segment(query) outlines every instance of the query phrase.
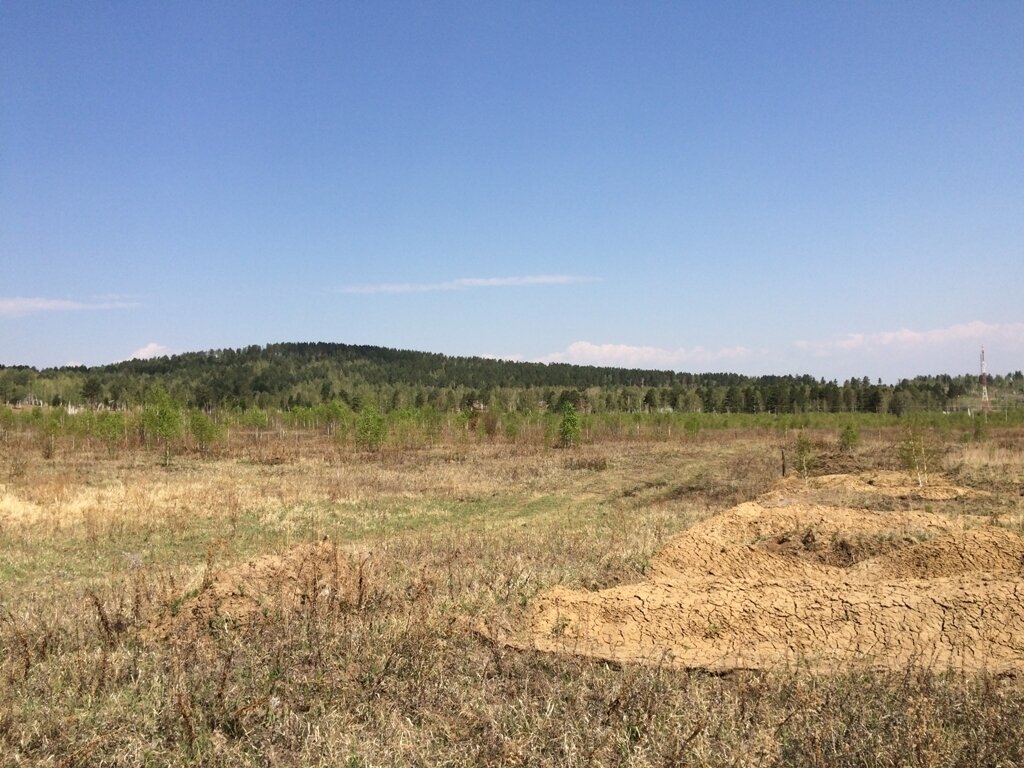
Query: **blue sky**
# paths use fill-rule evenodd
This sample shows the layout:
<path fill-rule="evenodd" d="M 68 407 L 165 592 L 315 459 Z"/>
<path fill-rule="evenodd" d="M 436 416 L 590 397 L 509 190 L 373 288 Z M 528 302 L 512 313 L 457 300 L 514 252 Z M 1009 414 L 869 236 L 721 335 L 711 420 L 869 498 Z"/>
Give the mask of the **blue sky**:
<path fill-rule="evenodd" d="M 95 364 L 144 355 L 286 341 L 340 341 L 468 355 L 710 371 L 896 378 L 924 373 L 975 371 L 982 343 L 994 373 L 1024 368 L 1024 3 L 842 3 L 50 2 L 9 0 L 0 5 L 0 364 Z"/>

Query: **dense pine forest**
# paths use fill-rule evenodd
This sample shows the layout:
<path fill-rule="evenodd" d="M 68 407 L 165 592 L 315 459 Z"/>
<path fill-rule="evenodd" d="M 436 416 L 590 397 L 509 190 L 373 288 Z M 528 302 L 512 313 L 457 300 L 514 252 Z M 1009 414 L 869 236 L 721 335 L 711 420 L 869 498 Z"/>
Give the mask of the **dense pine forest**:
<path fill-rule="evenodd" d="M 767 413 L 862 412 L 900 415 L 909 411 L 965 410 L 979 406 L 980 389 L 975 375 L 921 376 L 891 384 L 870 381 L 867 377 L 828 381 L 804 375 L 750 377 L 731 373 L 678 373 L 670 371 L 520 362 L 333 343 L 284 343 L 192 353 L 92 367 L 33 368 L 0 366 L 0 402 L 9 404 L 134 407 L 144 404 L 156 385 L 179 405 L 205 410 L 265 408 L 288 410 L 337 403 L 357 412 L 370 404 L 383 411 L 428 407 L 443 411 L 473 409 L 523 413 L 559 409 L 570 403 L 583 412 L 642 412 Z M 1018 371 L 1010 375 L 989 377 L 989 392 L 996 409 L 1019 407 L 1024 396 L 1024 374 Z"/>

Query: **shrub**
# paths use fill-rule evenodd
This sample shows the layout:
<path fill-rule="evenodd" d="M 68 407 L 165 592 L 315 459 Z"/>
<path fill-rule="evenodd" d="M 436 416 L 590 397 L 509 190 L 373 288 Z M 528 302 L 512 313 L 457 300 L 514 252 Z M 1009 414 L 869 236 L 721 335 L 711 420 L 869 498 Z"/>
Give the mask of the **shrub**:
<path fill-rule="evenodd" d="M 972 437 L 975 442 L 981 442 L 985 440 L 987 436 L 987 424 L 984 415 L 975 415 L 973 418 L 972 433 Z"/>
<path fill-rule="evenodd" d="M 860 436 L 859 431 L 853 424 L 847 424 L 841 429 L 839 437 L 839 447 L 841 452 L 846 453 L 851 453 L 860 442 Z"/>
<path fill-rule="evenodd" d="M 559 428 L 559 446 L 563 448 L 570 448 L 578 446 L 581 442 L 582 432 L 579 416 L 574 406 L 570 403 L 566 403 L 563 409 L 562 419 Z"/>
<path fill-rule="evenodd" d="M 202 454 L 206 454 L 212 444 L 221 438 L 222 434 L 221 428 L 214 422 L 203 411 L 193 411 L 190 417 L 189 423 L 190 431 Z"/>
<path fill-rule="evenodd" d="M 383 414 L 373 405 L 368 405 L 361 411 L 357 422 L 355 438 L 357 446 L 369 450 L 380 450 L 383 446 L 386 434 L 385 421 Z"/>
<path fill-rule="evenodd" d="M 897 451 L 901 464 L 906 471 L 916 475 L 920 487 L 924 486 L 928 478 L 928 473 L 938 465 L 941 452 L 939 448 L 926 439 L 925 434 L 918 430 L 912 429 L 907 431 L 903 439 L 898 446 Z"/>
<path fill-rule="evenodd" d="M 126 433 L 126 421 L 123 414 L 116 412 L 103 412 L 98 414 L 93 426 L 95 434 L 106 446 L 109 454 L 113 457 L 117 452 L 119 443 Z"/>
<path fill-rule="evenodd" d="M 180 411 L 168 394 L 162 387 L 157 386 L 150 392 L 147 404 L 143 412 L 143 427 L 147 437 L 155 439 L 162 444 L 164 451 L 164 465 L 170 464 L 171 441 L 180 436 L 182 427 Z"/>
<path fill-rule="evenodd" d="M 814 459 L 814 451 L 813 446 L 809 438 L 801 432 L 797 438 L 795 450 L 797 462 L 801 475 L 807 476 Z"/>

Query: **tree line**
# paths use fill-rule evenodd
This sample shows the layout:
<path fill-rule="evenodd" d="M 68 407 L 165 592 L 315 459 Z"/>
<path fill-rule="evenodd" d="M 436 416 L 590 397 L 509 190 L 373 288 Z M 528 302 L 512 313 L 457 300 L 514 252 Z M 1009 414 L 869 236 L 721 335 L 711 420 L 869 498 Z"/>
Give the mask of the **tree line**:
<path fill-rule="evenodd" d="M 355 412 L 371 407 L 385 413 L 407 409 L 431 409 L 442 412 L 494 410 L 505 413 L 564 411 L 568 405 L 582 413 L 651 412 L 794 414 L 817 412 L 902 414 L 917 411 L 965 410 L 978 407 L 980 391 L 976 375 L 920 376 L 889 385 L 863 377 L 829 381 L 806 375 L 748 376 L 732 373 L 681 373 L 672 371 L 522 362 L 333 343 L 287 343 L 192 353 L 92 367 L 35 368 L 23 366 L 0 367 L 0 402 L 13 405 L 88 406 L 113 410 L 143 407 L 157 386 L 174 404 L 199 411 L 269 409 L 300 412 L 330 404 Z M 1020 407 L 1024 398 L 1024 373 L 990 376 L 988 390 L 996 408 Z"/>

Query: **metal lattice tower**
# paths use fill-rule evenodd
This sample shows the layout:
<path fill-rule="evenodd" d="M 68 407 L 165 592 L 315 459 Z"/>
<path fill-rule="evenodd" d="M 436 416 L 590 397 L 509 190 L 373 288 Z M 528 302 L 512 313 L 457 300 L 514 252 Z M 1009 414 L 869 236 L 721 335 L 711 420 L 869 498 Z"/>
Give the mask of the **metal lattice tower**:
<path fill-rule="evenodd" d="M 985 412 L 989 411 L 991 406 L 987 388 L 987 371 L 984 345 L 982 345 L 980 359 L 980 374 L 981 396 L 981 410 Z"/>

